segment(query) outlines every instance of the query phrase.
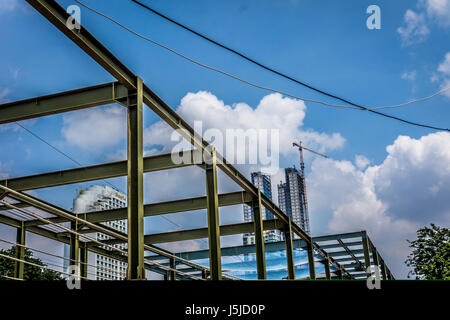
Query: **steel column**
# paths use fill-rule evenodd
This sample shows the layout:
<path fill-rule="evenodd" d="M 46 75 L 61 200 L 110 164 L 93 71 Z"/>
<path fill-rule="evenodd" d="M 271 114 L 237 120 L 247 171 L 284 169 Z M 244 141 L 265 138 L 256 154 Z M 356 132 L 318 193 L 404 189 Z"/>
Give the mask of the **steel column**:
<path fill-rule="evenodd" d="M 174 270 L 170 270 L 170 280 L 175 281 L 176 279 L 176 273 L 175 271 L 176 267 L 176 263 L 174 258 L 170 258 L 169 261 L 170 263 L 169 264 L 171 269 L 173 269 Z"/>
<path fill-rule="evenodd" d="M 376 267 L 375 270 L 375 275 L 376 279 L 380 279 L 380 266 L 378 257 L 378 253 L 375 247 L 370 244 L 370 250 L 371 248 L 373 262 Z"/>
<path fill-rule="evenodd" d="M 370 270 L 369 268 L 369 272 L 367 268 L 371 265 L 371 264 L 369 248 L 369 244 L 367 236 L 368 235 L 364 232 L 362 235 L 363 251 L 364 253 L 365 269 L 364 271 L 366 274 L 368 278 L 371 274 Z"/>
<path fill-rule="evenodd" d="M 255 249 L 256 255 L 257 273 L 258 279 L 262 280 L 266 280 L 266 268 L 265 257 L 264 242 L 263 221 L 262 212 L 261 197 L 261 193 L 258 189 L 258 196 L 254 199 L 252 204 L 254 225 Z"/>
<path fill-rule="evenodd" d="M 16 243 L 19 245 L 16 245 L 16 258 L 22 260 L 24 260 L 25 256 L 25 238 L 26 230 L 23 225 L 22 221 L 22 226 L 18 228 L 17 227 Z M 14 276 L 15 278 L 24 279 L 24 263 L 19 261 L 15 261 Z"/>
<path fill-rule="evenodd" d="M 127 213 L 128 219 L 128 259 L 127 280 L 138 279 L 145 279 L 144 256 L 144 230 L 143 185 L 143 88 L 142 80 L 137 76 L 137 88 L 133 94 L 130 94 L 128 100 L 128 152 L 127 163 L 128 179 L 127 183 L 128 199 Z"/>
<path fill-rule="evenodd" d="M 221 261 L 220 232 L 218 205 L 217 182 L 216 153 L 214 148 L 211 149 L 211 157 L 204 159 L 207 161 L 206 166 L 206 178 L 207 200 L 208 229 L 209 247 L 209 253 L 211 276 L 211 280 L 222 280 Z"/>
<path fill-rule="evenodd" d="M 70 265 L 76 266 L 78 269 L 79 263 L 79 236 L 75 234 L 71 233 L 70 234 Z M 76 221 L 72 221 L 71 223 L 70 221 L 70 227 L 72 231 L 78 231 L 78 225 Z"/>
<path fill-rule="evenodd" d="M 313 280 L 316 278 L 315 269 L 314 257 L 314 253 L 312 245 L 312 241 L 310 238 L 310 242 L 306 244 L 308 256 L 308 262 L 310 277 L 311 280 Z"/>
<path fill-rule="evenodd" d="M 331 279 L 330 264 L 330 260 L 328 254 L 326 258 L 326 259 L 323 260 L 324 268 L 325 266 L 325 271 L 326 279 L 329 280 Z"/>
<path fill-rule="evenodd" d="M 88 276 L 88 251 L 87 247 L 84 243 L 81 245 L 80 260 L 80 274 L 82 278 L 87 278 Z"/>
<path fill-rule="evenodd" d="M 287 263 L 288 279 L 293 280 L 295 279 L 295 272 L 294 257 L 293 253 L 292 232 L 291 223 L 291 219 L 289 216 L 289 220 L 284 231 L 285 244 L 286 252 Z"/>

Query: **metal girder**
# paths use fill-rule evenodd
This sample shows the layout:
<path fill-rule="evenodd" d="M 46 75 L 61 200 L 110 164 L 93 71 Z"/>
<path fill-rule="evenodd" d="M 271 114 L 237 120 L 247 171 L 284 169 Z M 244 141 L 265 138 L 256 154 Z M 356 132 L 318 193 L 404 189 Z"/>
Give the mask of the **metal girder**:
<path fill-rule="evenodd" d="M 32 6 L 75 43 L 98 63 L 129 89 L 136 89 L 136 78 L 128 68 L 124 65 L 82 26 L 80 29 L 69 29 L 66 24 L 69 15 L 64 8 L 57 4 L 57 2 L 53 0 L 26 0 Z"/>
<path fill-rule="evenodd" d="M 208 238 L 208 228 L 199 228 L 197 229 L 193 229 L 161 233 L 145 235 L 144 240 L 145 244 L 154 244 L 199 239 Z M 245 223 L 241 223 L 224 225 L 220 226 L 220 235 L 223 236 L 247 233 L 253 232 L 254 229 L 253 222 L 249 222 Z M 283 227 L 278 219 L 273 219 L 269 220 L 264 220 L 263 225 L 264 230 L 270 230 L 279 229 Z M 113 239 L 111 240 L 105 240 L 101 243 L 110 244 L 118 244 L 124 241 Z"/>
<path fill-rule="evenodd" d="M 112 178 L 127 175 L 127 161 L 119 161 L 115 162 L 102 164 L 65 170 L 58 171 L 28 176 L 7 179 L 0 181 L 0 184 L 8 187 L 17 191 L 22 191 L 34 189 L 51 187 L 69 184 Z M 181 167 L 191 165 L 189 164 L 173 164 L 171 154 L 163 154 L 161 155 L 150 156 L 144 158 L 143 167 L 144 172 L 149 172 Z M 185 152 L 191 152 L 191 157 L 194 159 L 201 157 L 201 153 L 194 150 Z"/>
<path fill-rule="evenodd" d="M 70 265 L 73 265 L 77 267 L 79 266 L 79 236 L 75 234 L 71 233 L 70 234 L 70 256 L 69 254 L 70 260 Z M 70 227 L 72 231 L 78 231 L 78 225 L 76 221 L 72 221 L 71 223 L 70 221 Z"/>
<path fill-rule="evenodd" d="M 17 207 L 22 208 L 30 207 L 29 206 L 29 205 L 25 203 L 18 203 L 14 205 Z M 3 211 L 9 210 L 11 209 L 4 205 L 1 205 L 0 208 L 0 212 Z"/>
<path fill-rule="evenodd" d="M 24 260 L 25 256 L 25 247 L 23 247 L 25 244 L 25 240 L 26 230 L 23 225 L 23 221 L 22 224 L 20 228 L 17 228 L 16 241 L 17 244 L 15 248 L 16 250 L 16 258 L 22 260 Z M 14 277 L 20 279 L 24 279 L 24 263 L 20 261 L 15 261 L 14 268 Z"/>
<path fill-rule="evenodd" d="M 191 198 L 148 204 L 144 205 L 144 217 L 152 216 L 197 210 L 206 209 L 206 197 L 197 197 L 195 198 Z M 86 220 L 93 223 L 113 221 L 127 219 L 127 208 L 119 208 L 110 210 L 96 211 L 77 214 Z M 252 200 L 249 194 L 243 191 L 238 191 L 219 195 L 219 206 L 228 206 L 246 203 Z M 30 220 L 25 222 L 26 226 L 44 225 L 44 222 L 37 220 Z M 56 217 L 47 219 L 53 222 L 58 223 L 64 222 L 69 220 L 59 217 Z"/>
<path fill-rule="evenodd" d="M 364 272 L 366 272 L 366 276 L 369 277 L 371 273 L 369 268 L 371 264 L 369 247 L 370 247 L 367 235 L 365 232 L 362 235 L 363 248 L 364 260 L 364 268 L 365 266 Z"/>
<path fill-rule="evenodd" d="M 87 278 L 88 276 L 88 249 L 84 242 L 80 244 L 80 276 L 83 278 Z"/>
<path fill-rule="evenodd" d="M 364 266 L 363 265 L 359 260 L 353 253 L 353 251 L 349 249 L 346 243 L 345 243 L 340 239 L 337 240 L 337 241 L 348 254 L 349 255 L 353 258 L 354 258 L 354 261 L 358 264 L 360 269 L 364 270 Z"/>
<path fill-rule="evenodd" d="M 2 214 L 1 212 L 0 214 L 0 223 L 5 224 L 12 227 L 19 228 L 22 226 L 21 221 L 10 217 Z"/>
<path fill-rule="evenodd" d="M 262 214 L 261 193 L 258 189 L 258 196 L 253 200 L 252 207 L 253 211 L 255 247 L 256 260 L 257 270 L 257 275 L 258 279 L 262 280 L 266 280 L 266 269 L 265 256 L 264 243 L 263 220 Z"/>
<path fill-rule="evenodd" d="M 309 269 L 310 279 L 313 280 L 316 278 L 315 268 L 314 255 L 314 251 L 311 243 L 307 243 L 306 246 L 308 258 L 308 263 Z"/>
<path fill-rule="evenodd" d="M 219 219 L 219 208 L 217 190 L 217 180 L 216 157 L 214 148 L 211 153 L 211 157 L 205 167 L 206 174 L 207 212 L 209 249 L 209 257 L 211 276 L 211 280 L 221 280 L 222 276 L 220 236 L 221 234 Z"/>
<path fill-rule="evenodd" d="M 339 234 L 327 235 L 314 237 L 314 242 L 322 242 L 327 241 L 340 239 L 357 238 L 361 238 L 363 233 L 363 231 L 359 231 L 357 232 L 352 232 Z"/>
<path fill-rule="evenodd" d="M 69 15 L 55 0 L 26 0 L 30 4 L 61 31 L 120 82 L 129 89 L 136 89 L 136 76 L 118 59 L 82 26 L 79 30 L 71 30 L 65 25 Z M 183 119 L 149 88 L 144 83 L 143 87 L 144 103 L 163 119 L 168 125 L 175 129 L 191 143 L 197 148 L 205 153 L 210 155 L 211 149 L 208 142 L 206 141 Z M 246 191 L 250 192 L 253 196 L 257 196 L 258 188 L 253 184 L 221 155 L 217 152 L 217 166 L 226 174 Z M 264 195 L 262 195 L 262 204 L 284 223 L 288 223 L 288 216 L 269 199 Z M 307 242 L 311 242 L 311 237 L 297 225 L 293 223 L 292 228 L 294 232 Z"/>
<path fill-rule="evenodd" d="M 356 260 L 352 257 L 348 257 L 350 258 L 338 258 L 334 260 L 339 263 L 344 262 L 352 261 L 352 262 Z M 359 259 L 360 261 L 365 258 L 363 257 L 357 257 L 357 259 Z"/>
<path fill-rule="evenodd" d="M 145 279 L 144 258 L 144 216 L 143 193 L 143 105 L 142 79 L 137 77 L 137 88 L 134 96 L 128 96 L 128 127 L 127 148 L 128 154 L 127 159 L 127 210 L 128 242 L 128 253 L 127 280 L 138 279 Z"/>
<path fill-rule="evenodd" d="M 0 124 L 8 123 L 28 119 L 55 114 L 108 104 L 116 102 L 120 102 L 127 97 L 128 92 L 127 88 L 118 82 L 114 82 L 63 92 L 2 104 L 0 104 Z"/>
<path fill-rule="evenodd" d="M 295 280 L 295 272 L 294 257 L 293 253 L 292 232 L 291 223 L 291 219 L 289 216 L 289 222 L 284 231 L 285 244 L 286 250 L 287 267 L 288 273 L 288 279 L 293 280 Z"/>
<path fill-rule="evenodd" d="M 343 246 L 339 243 L 334 244 L 320 245 L 321 250 L 322 249 L 327 249 L 340 248 Z M 362 244 L 362 242 L 360 241 L 354 241 L 352 242 L 348 242 L 343 244 L 348 247 L 355 246 L 361 246 Z M 313 237 L 313 242 L 315 238 L 316 237 Z"/>
<path fill-rule="evenodd" d="M 344 256 L 348 255 L 348 252 L 346 251 L 339 251 L 337 252 L 329 252 L 329 255 L 332 257 L 340 256 Z M 352 250 L 352 252 L 354 255 L 358 254 L 362 254 L 363 252 L 363 250 L 362 249 L 358 249 L 356 250 Z M 356 260 L 353 257 L 352 256 L 352 261 Z"/>
<path fill-rule="evenodd" d="M 331 279 L 330 264 L 330 263 L 329 259 L 325 259 L 323 262 L 325 270 L 325 275 L 327 280 Z"/>

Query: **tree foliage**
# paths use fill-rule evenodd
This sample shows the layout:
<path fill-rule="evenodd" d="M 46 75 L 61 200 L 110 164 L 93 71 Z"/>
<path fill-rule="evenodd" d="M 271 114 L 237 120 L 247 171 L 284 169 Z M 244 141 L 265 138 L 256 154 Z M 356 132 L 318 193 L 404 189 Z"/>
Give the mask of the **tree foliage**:
<path fill-rule="evenodd" d="M 60 273 L 47 269 L 41 268 L 28 264 L 24 264 L 24 280 L 62 280 Z M 5 276 L 14 277 L 15 260 L 10 259 L 0 256 L 0 274 Z M 34 258 L 31 250 L 25 248 L 24 256 L 24 260 L 41 266 L 47 266 L 38 258 Z M 7 250 L 0 249 L 1 254 L 10 256 L 16 258 L 16 252 L 17 248 L 18 247 L 14 246 Z M 1 280 L 5 278 L 0 278 Z"/>
<path fill-rule="evenodd" d="M 441 227 L 431 224 L 431 228 L 427 227 L 423 227 L 417 231 L 417 239 L 413 241 L 407 240 L 413 250 L 406 261 L 405 260 L 406 265 L 413 268 L 407 276 L 415 275 L 417 279 L 445 279 L 450 280 L 450 229 Z"/>

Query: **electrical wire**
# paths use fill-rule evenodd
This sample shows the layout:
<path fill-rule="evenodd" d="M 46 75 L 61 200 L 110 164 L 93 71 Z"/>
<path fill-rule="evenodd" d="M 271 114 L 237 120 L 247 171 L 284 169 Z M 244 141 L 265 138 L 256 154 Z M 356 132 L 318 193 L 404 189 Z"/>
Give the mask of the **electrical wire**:
<path fill-rule="evenodd" d="M 24 279 L 23 279 L 12 277 L 5 275 L 0 274 L 0 277 L 10 280 L 24 281 Z"/>
<path fill-rule="evenodd" d="M 344 99 L 334 96 L 334 97 L 351 105 L 337 105 L 312 99 L 303 98 L 277 90 L 259 85 L 236 76 L 216 68 L 204 64 L 198 61 L 188 57 L 164 45 L 138 33 L 122 24 L 114 19 L 90 7 L 78 0 L 73 0 L 87 9 L 109 20 L 129 32 L 141 38 L 165 49 L 177 55 L 182 58 L 198 65 L 202 67 L 219 73 L 254 87 L 288 96 L 297 99 L 309 102 L 321 104 L 330 107 L 355 109 L 367 111 L 412 125 L 436 130 L 443 131 L 450 131 L 448 128 L 441 128 L 423 124 L 407 120 L 380 112 L 369 108 L 352 103 Z M 387 106 L 391 108 L 396 106 Z"/>
<path fill-rule="evenodd" d="M 127 252 L 113 246 L 99 241 L 95 239 L 85 235 L 77 232 L 65 227 L 55 223 L 36 214 L 28 211 L 29 210 L 20 209 L 0 199 L 0 202 L 9 207 L 29 215 L 41 221 L 58 227 L 61 229 L 73 234 L 91 241 L 100 245 L 108 247 L 113 250 L 117 251 L 127 256 Z M 153 261 L 143 261 L 147 264 L 156 265 L 159 267 L 168 271 L 174 271 L 180 273 L 178 274 L 186 275 L 193 278 L 197 278 L 202 280 L 204 279 L 191 275 L 187 274 L 176 269 L 173 269 Z M 79 220 L 85 221 L 84 220 L 77 218 Z M 60 272 L 63 273 L 65 272 Z"/>
<path fill-rule="evenodd" d="M 374 107 L 372 108 L 360 106 L 345 99 L 320 89 L 316 88 L 311 85 L 287 75 L 251 58 L 246 55 L 227 46 L 222 44 L 215 40 L 198 32 L 187 26 L 178 22 L 156 10 L 141 2 L 136 0 L 131 0 L 131 1 L 148 10 L 168 21 L 206 40 L 211 43 L 220 47 L 266 70 L 284 78 L 294 82 L 300 85 L 324 95 L 341 101 L 359 108 L 365 108 L 368 110 L 374 110 L 386 108 L 395 108 L 408 105 L 414 103 L 427 100 L 433 97 L 441 94 L 450 90 L 450 87 L 446 88 L 427 97 L 410 101 L 405 103 L 400 104 L 391 106 Z"/>
<path fill-rule="evenodd" d="M 26 214 L 35 218 L 47 224 L 53 225 L 63 230 L 84 238 L 100 245 L 108 247 L 114 251 L 118 251 L 123 254 L 127 255 L 127 252 L 113 246 L 72 230 L 53 222 L 27 210 L 18 208 L 11 204 L 1 199 L 0 202 L 10 208 Z M 78 222 L 94 229 L 100 232 L 120 240 L 127 241 L 126 237 L 97 225 L 76 216 L 73 216 L 60 210 L 53 208 L 44 203 L 37 202 L 44 208 L 48 207 L 59 212 L 64 218 L 73 219 Z M 193 278 L 203 279 L 195 276 L 183 273 L 176 269 L 172 269 L 156 262 L 146 260 L 144 263 L 151 265 L 155 265 L 167 271 L 174 271 L 188 276 Z M 205 267 L 198 265 L 187 260 L 176 256 L 172 254 L 169 255 L 185 264 L 207 270 Z M 20 194 L 23 198 L 33 200 L 33 198 L 31 198 L 26 195 L 1 185 L 0 188 L 9 193 Z M 165 255 L 166 253 L 159 249 L 145 245 L 146 249 L 161 255 Z M 225 275 L 228 277 L 237 279 L 241 279 L 231 275 Z"/>
<path fill-rule="evenodd" d="M 6 258 L 17 262 L 20 262 L 33 266 L 47 270 L 49 270 L 63 274 L 70 276 L 72 276 L 74 275 L 63 271 L 55 270 L 46 266 L 44 266 L 34 263 L 24 260 L 16 258 L 6 255 L 0 253 L 0 257 Z M 84 277 L 78 276 L 79 277 L 82 279 L 88 280 L 88 279 Z"/>
<path fill-rule="evenodd" d="M 51 144 L 43 138 L 29 129 L 22 125 L 18 122 L 17 121 L 14 123 L 23 129 L 36 138 L 50 147 L 54 150 L 70 160 L 76 164 L 80 167 L 83 167 L 83 165 L 72 157 L 62 151 L 53 145 Z M 112 187 L 117 190 L 123 193 L 120 189 L 111 183 L 105 180 L 101 180 Z"/>
<path fill-rule="evenodd" d="M 0 237 L 0 241 L 6 243 L 17 246 L 23 247 L 36 252 L 50 256 L 61 259 L 71 262 L 75 262 L 75 260 L 70 258 L 57 255 L 41 250 L 24 245 L 6 240 L 7 239 L 1 239 Z M 97 268 L 108 271 L 113 271 L 115 272 L 118 271 L 107 267 L 90 264 L 86 262 L 79 261 L 78 263 L 81 264 L 89 266 L 95 268 Z M 96 275 L 91 273 L 90 273 L 92 275 Z"/>

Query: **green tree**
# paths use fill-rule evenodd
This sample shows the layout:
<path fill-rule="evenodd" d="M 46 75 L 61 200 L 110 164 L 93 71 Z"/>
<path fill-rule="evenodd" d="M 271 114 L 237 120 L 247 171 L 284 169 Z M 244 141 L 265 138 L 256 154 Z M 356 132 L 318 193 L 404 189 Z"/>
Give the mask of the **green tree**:
<path fill-rule="evenodd" d="M 28 264 L 24 264 L 24 280 L 62 280 L 60 273 L 47 269 L 41 268 Z M 15 261 L 4 257 L 0 255 L 0 274 L 5 276 L 14 277 L 14 273 Z M 25 248 L 24 256 L 24 260 L 41 266 L 47 266 L 38 258 L 34 258 L 31 250 Z M 1 254 L 10 256 L 16 258 L 16 252 L 17 248 L 18 247 L 14 246 L 7 250 L 0 249 Z M 1 280 L 6 278 L 0 278 Z"/>
<path fill-rule="evenodd" d="M 408 277 L 411 275 L 415 275 L 417 279 L 445 279 L 450 280 L 450 229 L 441 227 L 431 224 L 431 228 L 427 227 L 423 227 L 417 231 L 417 239 L 413 241 L 407 240 L 413 250 L 405 262 L 407 266 L 414 268 L 409 272 Z"/>

